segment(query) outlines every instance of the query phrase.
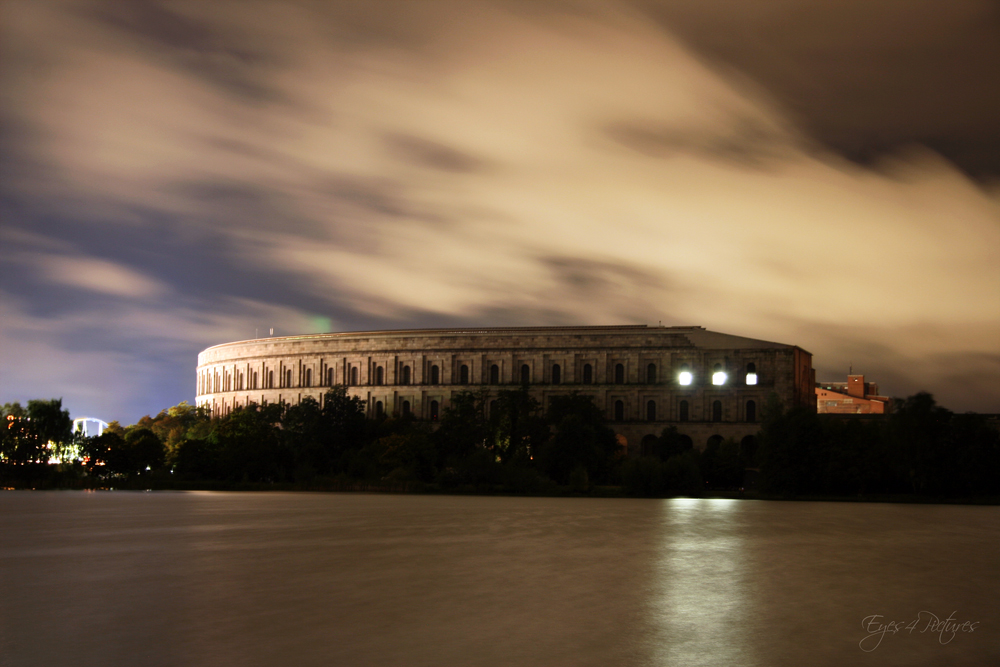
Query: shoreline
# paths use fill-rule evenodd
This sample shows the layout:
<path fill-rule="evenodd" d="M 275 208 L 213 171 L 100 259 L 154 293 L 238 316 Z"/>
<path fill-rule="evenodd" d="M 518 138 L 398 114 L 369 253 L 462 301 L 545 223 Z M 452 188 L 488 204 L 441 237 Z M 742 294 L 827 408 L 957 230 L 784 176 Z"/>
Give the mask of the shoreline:
<path fill-rule="evenodd" d="M 325 493 L 368 493 L 410 495 L 444 495 L 581 498 L 666 499 L 678 498 L 855 503 L 1000 506 L 1000 497 L 936 497 L 911 494 L 882 494 L 842 496 L 825 494 L 789 496 L 751 492 L 711 490 L 701 495 L 680 494 L 657 496 L 642 496 L 625 494 L 623 486 L 596 486 L 581 490 L 565 486 L 554 486 L 533 490 L 516 490 L 502 487 L 462 485 L 451 488 L 420 482 L 329 482 L 308 484 L 207 481 L 156 479 L 125 479 L 112 483 L 102 480 L 79 479 L 73 484 L 34 484 L 11 480 L 0 481 L 0 491 L 44 491 L 131 492 L 198 491 L 254 493 L 278 492 Z"/>

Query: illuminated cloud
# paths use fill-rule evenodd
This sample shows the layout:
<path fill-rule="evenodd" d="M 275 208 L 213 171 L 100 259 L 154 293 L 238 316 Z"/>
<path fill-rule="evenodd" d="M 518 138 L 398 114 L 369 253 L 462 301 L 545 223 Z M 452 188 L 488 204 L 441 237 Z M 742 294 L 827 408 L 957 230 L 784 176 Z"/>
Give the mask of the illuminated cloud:
<path fill-rule="evenodd" d="M 203 347 L 278 326 L 279 332 L 466 324 L 647 323 L 686 324 L 798 344 L 814 353 L 816 367 L 835 380 L 851 363 L 897 396 L 926 388 L 957 409 L 1000 410 L 1000 298 L 1000 200 L 984 159 L 959 165 L 902 133 L 860 165 L 842 132 L 865 121 L 847 109 L 815 109 L 789 94 L 792 77 L 735 34 L 726 47 L 712 38 L 711 25 L 727 32 L 735 19 L 713 2 L 683 11 L 677 3 L 402 3 L 377 11 L 362 4 L 262 3 L 240 13 L 218 4 L 11 2 L 2 40 L 4 125 L 2 290 L 29 327 L 6 325 L 4 374 L 20 386 L 34 357 L 98 359 L 109 349 L 157 374 L 171 378 L 159 401 L 191 400 L 194 354 Z M 933 22 L 908 19 L 901 39 L 915 51 L 932 36 Z M 836 8 L 824 5 L 801 20 L 808 35 Z M 116 393 L 128 363 L 114 361 L 104 393 Z M 132 338 L 111 337 L 100 324 L 111 319 L 128 323 Z M 89 333 L 72 343 L 41 331 L 69 326 Z M 930 116 L 916 109 L 911 125 L 930 133 Z M 851 45 L 859 38 L 846 29 L 833 36 Z M 875 11 L 878 25 L 902 8 Z M 804 48 L 784 35 L 790 53 Z M 954 11 L 972 17 L 971 2 Z M 977 110 L 975 128 L 989 131 Z"/>

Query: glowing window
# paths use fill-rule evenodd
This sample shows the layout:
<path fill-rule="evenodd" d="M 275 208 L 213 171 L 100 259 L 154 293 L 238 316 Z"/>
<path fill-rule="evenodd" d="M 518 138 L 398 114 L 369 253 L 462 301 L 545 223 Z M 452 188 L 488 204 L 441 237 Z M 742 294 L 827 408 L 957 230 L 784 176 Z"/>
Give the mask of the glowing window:
<path fill-rule="evenodd" d="M 746 371 L 746 385 L 757 385 L 757 377 L 756 368 L 754 363 L 748 363 Z"/>
<path fill-rule="evenodd" d="M 712 378 L 712 384 L 717 386 L 722 385 L 726 382 L 727 378 L 727 374 L 722 370 L 721 364 L 715 364 L 713 373 Z"/>
<path fill-rule="evenodd" d="M 682 370 L 678 376 L 678 381 L 680 385 L 684 386 L 688 386 L 692 384 L 693 380 L 693 376 L 691 372 L 686 370 Z"/>

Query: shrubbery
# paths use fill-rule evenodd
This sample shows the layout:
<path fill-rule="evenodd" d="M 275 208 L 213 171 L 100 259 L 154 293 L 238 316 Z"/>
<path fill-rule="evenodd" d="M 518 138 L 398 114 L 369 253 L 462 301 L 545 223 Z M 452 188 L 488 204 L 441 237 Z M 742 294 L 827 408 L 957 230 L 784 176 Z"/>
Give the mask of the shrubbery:
<path fill-rule="evenodd" d="M 272 484 L 320 486 L 361 484 L 366 487 L 405 485 L 474 492 L 553 493 L 560 486 L 574 493 L 592 493 L 617 484 L 626 495 L 649 497 L 742 491 L 746 469 L 760 470 L 760 491 L 778 496 L 904 494 L 940 497 L 1000 495 L 1000 434 L 980 415 L 955 415 L 937 406 L 929 393 L 912 396 L 886 419 L 865 421 L 820 415 L 809 409 L 784 410 L 774 402 L 767 406 L 757 449 L 715 438 L 700 452 L 672 426 L 643 446 L 643 457 L 627 459 L 602 413 L 589 397 L 573 394 L 553 398 L 546 413 L 526 390 L 457 393 L 436 428 L 407 416 L 366 420 L 362 401 L 335 387 L 320 402 L 307 398 L 297 405 L 249 405 L 217 419 L 185 402 L 125 428 L 113 421 L 101 436 L 85 438 L 71 432 L 71 421 L 58 400 L 3 405 L 6 424 L 0 443 L 0 475 L 23 484 L 80 485 L 83 478 L 107 483 Z M 45 462 L 57 455 L 69 462 L 53 467 Z"/>

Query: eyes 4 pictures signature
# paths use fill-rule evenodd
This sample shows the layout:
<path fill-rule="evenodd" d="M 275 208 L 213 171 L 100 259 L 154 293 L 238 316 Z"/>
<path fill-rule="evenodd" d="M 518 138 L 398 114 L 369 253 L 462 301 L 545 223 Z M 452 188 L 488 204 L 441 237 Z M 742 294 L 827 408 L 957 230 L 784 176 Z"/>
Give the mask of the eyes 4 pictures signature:
<path fill-rule="evenodd" d="M 943 645 L 949 644 L 958 634 L 974 632 L 979 626 L 980 622 L 960 621 L 955 618 L 957 611 L 953 611 L 947 618 L 941 619 L 937 615 L 927 611 L 920 611 L 913 620 L 891 621 L 886 620 L 884 616 L 876 614 L 865 617 L 861 623 L 867 635 L 859 642 L 859 647 L 866 652 L 871 652 L 877 649 L 886 635 L 905 634 L 933 634 L 938 636 L 938 642 Z"/>

